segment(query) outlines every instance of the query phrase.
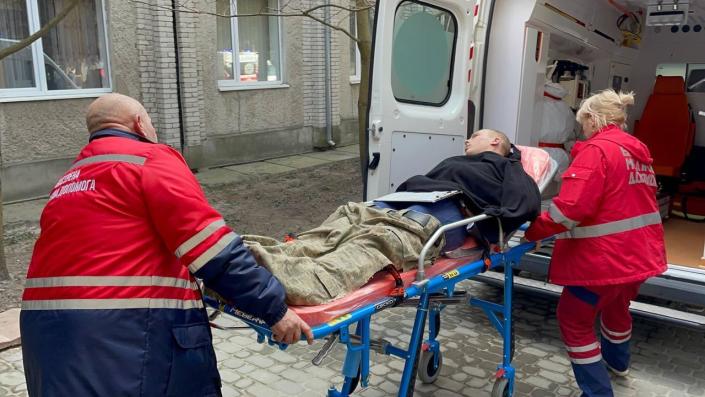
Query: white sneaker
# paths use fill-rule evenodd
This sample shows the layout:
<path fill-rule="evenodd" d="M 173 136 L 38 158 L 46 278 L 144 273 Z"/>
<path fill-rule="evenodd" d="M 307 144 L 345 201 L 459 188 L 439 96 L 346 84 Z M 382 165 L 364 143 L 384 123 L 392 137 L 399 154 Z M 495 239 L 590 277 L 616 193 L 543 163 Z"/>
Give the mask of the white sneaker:
<path fill-rule="evenodd" d="M 629 368 L 623 371 L 620 371 L 612 367 L 605 361 L 604 362 L 608 370 L 617 376 L 622 377 L 627 377 L 629 373 Z"/>

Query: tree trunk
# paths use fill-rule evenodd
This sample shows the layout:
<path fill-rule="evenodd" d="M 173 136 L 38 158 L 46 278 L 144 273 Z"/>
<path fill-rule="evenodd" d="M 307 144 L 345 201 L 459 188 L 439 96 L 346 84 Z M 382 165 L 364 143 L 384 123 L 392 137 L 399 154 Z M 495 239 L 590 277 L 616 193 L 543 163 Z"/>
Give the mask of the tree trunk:
<path fill-rule="evenodd" d="M 359 90 L 358 107 L 358 127 L 360 163 L 361 174 L 364 180 L 367 170 L 368 159 L 367 140 L 368 135 L 366 129 L 368 109 L 369 105 L 368 101 L 370 85 L 369 81 L 372 38 L 372 27 L 370 23 L 369 13 L 374 12 L 374 8 L 368 8 L 368 0 L 356 0 L 356 5 L 359 9 L 356 15 L 357 44 L 360 54 L 361 73 Z"/>

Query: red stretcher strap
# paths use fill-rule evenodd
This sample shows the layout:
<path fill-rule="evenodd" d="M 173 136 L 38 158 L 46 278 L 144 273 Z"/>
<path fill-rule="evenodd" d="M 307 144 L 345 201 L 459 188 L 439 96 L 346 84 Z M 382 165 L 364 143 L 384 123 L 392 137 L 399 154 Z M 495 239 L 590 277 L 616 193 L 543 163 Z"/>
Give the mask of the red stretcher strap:
<path fill-rule="evenodd" d="M 390 292 L 389 296 L 399 298 L 404 296 L 405 290 L 403 280 L 400 274 L 394 265 L 391 264 L 386 266 L 383 270 L 384 270 L 390 273 L 394 279 L 395 283 L 395 288 Z"/>

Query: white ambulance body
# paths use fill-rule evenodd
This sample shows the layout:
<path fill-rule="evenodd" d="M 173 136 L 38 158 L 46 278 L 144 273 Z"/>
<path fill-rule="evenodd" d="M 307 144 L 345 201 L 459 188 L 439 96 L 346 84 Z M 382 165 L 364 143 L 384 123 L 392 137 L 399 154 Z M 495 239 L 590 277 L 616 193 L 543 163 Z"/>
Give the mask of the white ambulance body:
<path fill-rule="evenodd" d="M 374 31 L 367 147 L 368 167 L 365 183 L 366 199 L 372 199 L 394 191 L 399 184 L 412 175 L 425 173 L 442 159 L 463 153 L 463 141 L 476 129 L 489 128 L 503 131 L 515 144 L 537 146 L 543 123 L 544 83 L 556 69 L 569 64 L 581 70 L 574 74 L 569 70 L 554 78 L 568 92 L 564 99 L 574 110 L 589 93 L 610 87 L 636 93 L 636 104 L 629 109 L 629 130 L 634 131 L 634 121 L 641 118 L 657 75 L 680 76 L 684 79 L 695 126 L 694 148 L 705 147 L 705 80 L 705 34 L 705 0 L 423 0 L 378 0 Z M 705 308 L 705 224 L 672 216 L 664 220 L 670 269 L 663 276 L 651 279 L 642 289 L 642 295 L 662 299 L 658 305 L 636 304 L 635 310 L 645 315 L 701 328 L 705 328 L 705 316 L 666 308 L 670 301 Z M 549 247 L 527 257 L 519 267 L 531 277 L 517 277 L 517 285 L 554 295 L 560 288 L 538 280 L 545 279 L 551 252 Z M 628 17 L 619 18 L 626 12 L 637 14 L 641 29 Z M 496 275 L 486 274 L 481 279 L 498 283 Z M 664 195 L 661 202 L 668 203 L 669 197 Z"/>

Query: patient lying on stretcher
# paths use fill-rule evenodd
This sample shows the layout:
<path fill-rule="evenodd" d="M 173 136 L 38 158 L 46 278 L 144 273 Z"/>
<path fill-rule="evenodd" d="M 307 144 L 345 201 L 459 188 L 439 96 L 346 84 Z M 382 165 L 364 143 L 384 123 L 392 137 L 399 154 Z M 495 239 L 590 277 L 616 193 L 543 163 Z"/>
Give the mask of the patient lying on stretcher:
<path fill-rule="evenodd" d="M 539 215 L 540 195 L 534 180 L 525 173 L 520 160 L 521 154 L 502 133 L 488 129 L 476 131 L 465 143 L 465 155 L 448 158 L 440 163 L 427 174 L 414 176 L 400 186 L 397 191 L 421 192 L 458 190 L 462 193 L 435 203 L 415 203 L 385 202 L 351 203 L 341 206 L 317 228 L 300 234 L 293 241 L 281 242 L 268 237 L 247 235 L 242 238 L 261 265 L 269 269 L 283 285 L 287 293 L 287 303 L 294 305 L 317 305 L 339 298 L 363 285 L 376 273 L 390 264 L 405 271 L 415 267 L 424 244 L 441 225 L 457 221 L 469 215 L 485 213 L 500 217 L 505 232 L 514 230 Z M 429 263 L 443 252 L 455 249 L 464 243 L 468 233 L 464 227 L 449 231 L 429 256 Z M 489 220 L 475 224 L 479 236 L 490 242 L 497 242 L 499 229 L 497 221 Z"/>

